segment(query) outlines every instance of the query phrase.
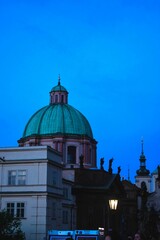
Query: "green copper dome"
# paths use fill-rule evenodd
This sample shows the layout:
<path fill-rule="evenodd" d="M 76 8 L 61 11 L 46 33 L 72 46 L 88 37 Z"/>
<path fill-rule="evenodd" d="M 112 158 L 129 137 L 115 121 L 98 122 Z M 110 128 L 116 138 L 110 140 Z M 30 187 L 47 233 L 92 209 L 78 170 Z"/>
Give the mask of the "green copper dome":
<path fill-rule="evenodd" d="M 85 136 L 93 139 L 93 136 L 91 128 L 89 123 L 85 116 L 76 109 L 68 104 L 68 93 L 66 89 L 61 85 L 60 80 L 60 76 L 59 78 L 58 85 L 52 88 L 50 94 L 50 103 L 49 105 L 44 107 L 39 110 L 31 117 L 26 126 L 22 138 L 25 138 L 31 136 L 35 136 L 37 135 L 41 137 L 60 135 L 68 136 L 71 135 L 83 135 Z"/>
<path fill-rule="evenodd" d="M 46 106 L 41 109 L 38 111 L 31 117 L 26 126 L 23 134 L 23 138 L 26 137 L 33 135 L 54 135 L 58 134 L 71 135 L 85 135 L 91 138 L 93 138 L 92 131 L 89 123 L 87 119 L 77 110 L 71 106 L 67 104 L 51 104 L 53 105 Z"/>
<path fill-rule="evenodd" d="M 58 85 L 54 87 L 50 90 L 53 91 L 57 91 L 66 92 L 67 91 L 66 88 L 61 85 Z"/>

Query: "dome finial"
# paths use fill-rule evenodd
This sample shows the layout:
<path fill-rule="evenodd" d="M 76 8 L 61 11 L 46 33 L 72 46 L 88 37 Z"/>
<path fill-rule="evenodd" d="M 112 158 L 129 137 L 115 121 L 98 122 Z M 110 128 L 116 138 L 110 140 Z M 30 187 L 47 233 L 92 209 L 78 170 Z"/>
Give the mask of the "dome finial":
<path fill-rule="evenodd" d="M 60 79 L 61 81 L 60 75 L 59 73 L 58 78 L 58 85 L 60 85 Z"/>

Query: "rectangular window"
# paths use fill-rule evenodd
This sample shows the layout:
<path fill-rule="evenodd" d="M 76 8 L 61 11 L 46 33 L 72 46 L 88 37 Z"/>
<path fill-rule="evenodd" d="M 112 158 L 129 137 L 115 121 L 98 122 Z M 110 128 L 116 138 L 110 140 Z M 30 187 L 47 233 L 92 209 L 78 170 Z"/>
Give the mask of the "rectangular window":
<path fill-rule="evenodd" d="M 16 171 L 14 170 L 10 171 L 8 173 L 8 184 L 11 185 L 16 185 Z"/>
<path fill-rule="evenodd" d="M 55 95 L 55 103 L 59 102 L 58 101 L 58 95 Z"/>
<path fill-rule="evenodd" d="M 16 216 L 19 218 L 23 218 L 24 216 L 24 208 L 25 206 L 23 202 L 19 202 L 18 204 L 17 202 L 17 210 L 16 208 L 17 212 L 16 210 Z"/>
<path fill-rule="evenodd" d="M 18 177 L 17 175 L 18 180 L 17 184 L 20 185 L 25 185 L 26 183 L 26 170 L 18 170 Z"/>
<path fill-rule="evenodd" d="M 71 164 L 75 164 L 76 162 L 76 147 L 74 146 L 68 146 L 68 148 L 67 152 L 68 150 L 67 155 L 67 163 Z"/>
<path fill-rule="evenodd" d="M 55 219 L 56 219 L 56 203 L 53 203 L 52 208 L 52 218 Z"/>
<path fill-rule="evenodd" d="M 68 199 L 68 188 L 63 188 L 63 195 L 65 199 Z"/>
<path fill-rule="evenodd" d="M 57 172 L 55 171 L 53 171 L 53 181 L 52 182 L 55 187 L 57 184 Z"/>
<path fill-rule="evenodd" d="M 24 218 L 25 214 L 25 203 L 23 202 L 19 202 L 15 203 L 11 202 L 12 203 L 7 203 L 7 212 L 11 214 L 13 216 L 15 216 L 19 218 Z"/>
<path fill-rule="evenodd" d="M 26 170 L 10 170 L 8 173 L 8 185 L 25 185 L 26 183 Z"/>
<path fill-rule="evenodd" d="M 63 210 L 63 224 L 68 224 L 68 211 L 67 210 Z"/>
<path fill-rule="evenodd" d="M 14 214 L 15 204 L 13 203 L 7 203 L 7 212 L 13 216 L 14 216 Z"/>

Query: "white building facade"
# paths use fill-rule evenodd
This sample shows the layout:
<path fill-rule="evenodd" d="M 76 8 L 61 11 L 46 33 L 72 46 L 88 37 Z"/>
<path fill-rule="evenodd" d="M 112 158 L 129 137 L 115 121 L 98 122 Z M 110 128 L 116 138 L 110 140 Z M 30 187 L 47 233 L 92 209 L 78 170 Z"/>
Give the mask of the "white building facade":
<path fill-rule="evenodd" d="M 71 193 L 71 187 L 74 183 L 70 180 L 74 178 L 68 180 L 63 178 L 63 167 L 61 163 L 62 156 L 50 147 L 44 146 L 35 146 L 31 147 L 5 148 L 0 148 L 0 212 L 4 209 L 11 213 L 11 214 L 20 218 L 22 223 L 22 231 L 25 231 L 26 240 L 42 240 L 46 239 L 48 230 L 53 229 L 71 229 L 75 228 L 75 224 L 76 215 L 74 207 L 74 197 Z"/>

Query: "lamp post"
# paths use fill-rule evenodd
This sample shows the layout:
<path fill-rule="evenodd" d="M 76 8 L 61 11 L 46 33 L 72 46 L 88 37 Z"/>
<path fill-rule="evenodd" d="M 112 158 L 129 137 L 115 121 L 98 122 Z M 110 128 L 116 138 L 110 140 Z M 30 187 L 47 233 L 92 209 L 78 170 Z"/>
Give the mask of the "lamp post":
<path fill-rule="evenodd" d="M 114 230 L 113 225 L 115 225 L 115 223 L 111 220 L 113 220 L 112 217 L 112 213 L 111 215 L 112 211 L 116 211 L 117 209 L 118 203 L 118 199 L 109 199 L 109 203 L 108 201 L 109 205 L 108 212 L 108 231 L 112 236 L 113 234 L 113 228 Z"/>

